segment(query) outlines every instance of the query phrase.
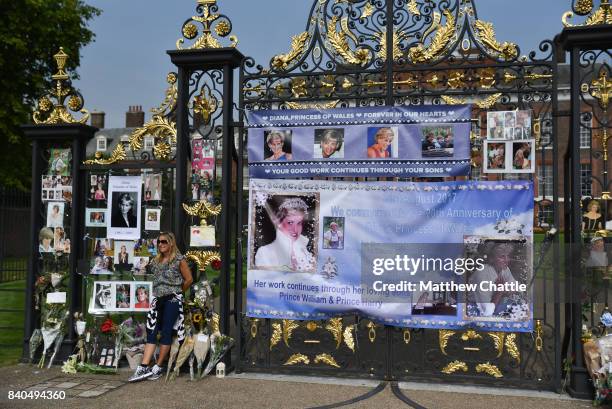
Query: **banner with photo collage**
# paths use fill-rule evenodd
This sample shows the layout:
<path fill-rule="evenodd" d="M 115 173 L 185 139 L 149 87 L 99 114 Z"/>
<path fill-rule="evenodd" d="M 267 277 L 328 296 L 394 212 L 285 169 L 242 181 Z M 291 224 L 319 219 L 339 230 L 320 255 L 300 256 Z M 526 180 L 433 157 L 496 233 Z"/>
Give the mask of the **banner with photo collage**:
<path fill-rule="evenodd" d="M 397 107 L 367 107 L 326 110 L 309 109 L 305 110 L 265 110 L 248 112 L 248 134 L 249 176 L 255 178 L 344 177 L 440 177 L 468 175 L 470 168 L 470 153 L 471 105 L 437 105 L 433 106 Z"/>
<path fill-rule="evenodd" d="M 306 180 L 275 180 L 251 179 L 249 187 L 249 231 L 248 239 L 247 316 L 260 318 L 318 320 L 345 314 L 358 313 L 379 323 L 401 327 L 451 329 L 474 328 L 498 331 L 531 331 L 533 314 L 530 284 L 533 272 L 532 253 L 533 184 L 529 181 L 408 183 L 394 182 L 353 182 Z"/>

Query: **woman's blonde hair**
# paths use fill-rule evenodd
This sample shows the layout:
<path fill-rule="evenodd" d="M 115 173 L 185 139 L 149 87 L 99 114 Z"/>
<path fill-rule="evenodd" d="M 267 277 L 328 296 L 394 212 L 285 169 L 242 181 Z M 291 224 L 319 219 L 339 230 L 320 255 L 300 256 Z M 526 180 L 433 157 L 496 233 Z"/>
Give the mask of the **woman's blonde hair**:
<path fill-rule="evenodd" d="M 170 246 L 169 257 L 169 263 L 175 260 L 177 256 L 178 252 L 176 245 L 176 240 L 175 235 L 171 232 L 160 232 L 159 237 L 158 235 L 158 240 L 163 237 L 167 239 Z M 162 259 L 162 253 L 158 250 L 155 260 L 156 262 L 161 263 Z"/>
<path fill-rule="evenodd" d="M 589 201 L 587 205 L 587 211 L 590 211 L 592 206 L 595 205 L 596 205 L 598 209 L 597 208 L 598 212 L 601 208 L 600 203 L 596 200 L 592 199 L 594 200 Z"/>

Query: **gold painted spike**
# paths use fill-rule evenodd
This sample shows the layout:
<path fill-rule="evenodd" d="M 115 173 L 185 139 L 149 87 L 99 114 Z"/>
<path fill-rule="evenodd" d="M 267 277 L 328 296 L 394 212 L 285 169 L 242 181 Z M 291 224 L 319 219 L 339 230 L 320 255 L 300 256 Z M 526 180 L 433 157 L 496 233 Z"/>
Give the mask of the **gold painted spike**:
<path fill-rule="evenodd" d="M 372 4 L 368 2 L 364 7 L 361 15 L 360 18 L 362 20 L 366 19 L 372 15 L 374 11 L 374 8 Z"/>
<path fill-rule="evenodd" d="M 231 24 L 228 18 L 219 14 L 211 13 L 212 7 L 216 7 L 216 0 L 198 0 L 198 12 L 201 7 L 201 15 L 193 16 L 184 23 L 181 30 L 183 38 L 177 39 L 176 46 L 178 50 L 189 49 L 198 49 L 221 48 L 222 46 L 218 39 L 213 36 L 213 29 L 217 36 L 222 37 L 227 37 L 231 32 Z M 232 35 L 229 38 L 231 42 L 230 47 L 237 47 L 238 40 L 236 36 Z M 185 40 L 196 40 L 190 47 L 183 47 Z M 196 39 L 200 32 L 195 23 L 199 23 L 201 26 L 202 34 Z"/>
<path fill-rule="evenodd" d="M 442 95 L 441 98 L 446 104 L 451 105 L 458 105 L 465 104 L 467 103 L 467 99 L 463 98 L 459 98 L 446 95 Z"/>
<path fill-rule="evenodd" d="M 446 351 L 449 339 L 457 332 L 451 330 L 447 330 L 441 329 L 443 330 L 439 330 L 439 347 L 441 351 L 444 355 L 448 355 Z"/>
<path fill-rule="evenodd" d="M 592 80 L 590 85 L 589 90 L 590 95 L 597 99 L 599 103 L 603 110 L 607 110 L 610 100 L 612 93 L 612 82 L 608 77 L 608 71 L 605 65 L 600 69 L 598 78 Z"/>
<path fill-rule="evenodd" d="M 134 151 L 142 149 L 144 137 L 146 135 L 153 135 L 156 143 L 169 141 L 176 144 L 177 136 L 176 123 L 171 121 L 165 117 L 157 115 L 154 115 L 149 122 L 148 122 L 141 127 L 134 130 L 130 136 L 129 141 L 130 148 Z M 167 160 L 169 156 L 158 157 L 158 159 Z"/>
<path fill-rule="evenodd" d="M 410 0 L 407 5 L 409 12 L 415 15 L 416 15 L 420 16 L 421 14 L 416 0 Z"/>
<path fill-rule="evenodd" d="M 497 93 L 491 95 L 483 100 L 476 102 L 476 104 L 479 108 L 484 109 L 489 109 L 493 107 L 501 97 L 502 95 L 501 93 Z"/>
<path fill-rule="evenodd" d="M 32 116 L 33 122 L 38 125 L 44 124 L 49 125 L 81 123 L 79 124 L 85 124 L 89 118 L 90 114 L 87 110 L 83 108 L 84 102 L 77 92 L 72 86 L 69 80 L 69 76 L 64 70 L 68 57 L 60 46 L 59 52 L 54 55 L 58 69 L 56 73 L 52 75 L 52 79 L 55 83 L 54 87 L 49 90 L 46 95 L 38 100 L 38 106 Z M 78 112 L 83 115 L 80 119 L 76 119 L 68 110 L 69 109 L 74 112 Z M 51 98 L 55 100 L 55 104 L 51 102 Z M 67 108 L 65 105 L 67 97 Z"/>
<path fill-rule="evenodd" d="M 177 73 L 171 72 L 167 74 L 166 80 L 170 86 L 166 90 L 164 100 L 158 108 L 152 108 L 150 111 L 155 115 L 164 116 L 169 113 L 175 108 L 178 95 L 177 86 Z"/>
<path fill-rule="evenodd" d="M 336 350 L 340 347 L 342 340 L 342 330 L 343 326 L 342 322 L 342 318 L 333 318 L 328 321 L 328 323 L 325 328 L 325 329 L 331 332 L 336 342 Z"/>
<path fill-rule="evenodd" d="M 461 371 L 466 372 L 468 371 L 468 367 L 466 363 L 461 361 L 456 360 L 446 365 L 441 371 L 443 373 L 448 374 L 452 374 L 459 370 L 463 370 Z"/>
<path fill-rule="evenodd" d="M 472 329 L 470 329 L 468 330 L 462 334 L 461 339 L 466 342 L 470 340 L 482 339 L 482 336 Z"/>
<path fill-rule="evenodd" d="M 302 363 L 309 366 L 310 362 L 309 358 L 305 355 L 298 353 L 291 355 L 288 359 L 283 365 L 293 365 L 301 363 Z"/>
<path fill-rule="evenodd" d="M 282 331 L 281 324 L 279 323 L 272 323 L 272 327 L 273 331 L 271 336 L 270 339 L 270 350 L 272 350 L 274 346 L 278 344 L 280 342 L 282 335 Z"/>
<path fill-rule="evenodd" d="M 330 20 L 327 27 L 327 39 L 333 49 L 347 64 L 365 66 L 368 64 L 371 58 L 370 52 L 364 48 L 359 48 L 354 51 L 351 49 L 346 38 L 349 34 L 341 30 L 339 33 L 336 28 L 338 21 L 338 16 L 333 16 Z"/>
<path fill-rule="evenodd" d="M 476 372 L 479 373 L 485 373 L 496 378 L 501 378 L 504 376 L 503 375 L 498 367 L 488 362 L 476 365 Z"/>
<path fill-rule="evenodd" d="M 542 321 L 540 320 L 536 320 L 535 323 L 535 342 L 536 350 L 537 352 L 541 352 L 543 348 L 543 341 L 542 337 L 543 331 Z"/>
<path fill-rule="evenodd" d="M 84 161 L 83 164 L 88 165 L 109 165 L 126 159 L 127 155 L 123 143 L 118 143 L 114 150 L 109 158 L 103 158 L 102 153 L 97 151 L 94 159 Z"/>
<path fill-rule="evenodd" d="M 282 320 L 283 326 L 282 325 L 283 329 L 282 336 L 283 334 L 283 340 L 286 346 L 289 347 L 289 342 L 292 336 L 292 334 L 293 330 L 299 327 L 299 323 L 298 325 L 294 320 L 284 319 Z"/>
<path fill-rule="evenodd" d="M 447 22 L 444 26 L 440 25 L 441 17 L 440 13 L 434 11 L 434 18 L 430 27 L 427 32 L 437 31 L 428 47 L 421 43 L 409 49 L 408 54 L 411 60 L 416 63 L 424 63 L 433 61 L 442 54 L 444 50 L 448 47 L 456 32 L 456 23 L 453 14 L 448 10 L 444 10 L 443 12 Z M 422 41 L 425 41 L 426 35 L 424 35 Z"/>
<path fill-rule="evenodd" d="M 335 107 L 340 101 L 338 100 L 334 100 L 326 103 L 306 103 L 290 102 L 286 102 L 285 105 L 290 109 L 330 109 Z"/>
<path fill-rule="evenodd" d="M 251 318 L 250 334 L 252 339 L 256 338 L 258 330 L 258 326 L 259 320 L 258 318 L 253 318 L 252 320 Z"/>
<path fill-rule="evenodd" d="M 185 257 L 195 262 L 197 266 L 199 271 L 203 271 L 214 261 L 221 261 L 220 254 L 216 251 L 189 251 L 185 253 Z"/>
<path fill-rule="evenodd" d="M 328 354 L 322 353 L 324 354 L 319 354 L 315 356 L 314 362 L 315 364 L 322 363 L 329 365 L 336 368 L 340 368 L 340 366 L 332 356 Z"/>
<path fill-rule="evenodd" d="M 504 343 L 505 333 L 501 332 L 490 332 L 486 334 L 493 339 L 494 344 L 497 351 L 497 358 L 501 357 L 503 353 Z"/>
<path fill-rule="evenodd" d="M 520 363 L 520 352 L 517 345 L 516 340 L 517 338 L 517 334 L 513 333 L 511 333 L 506 336 L 505 340 L 505 344 L 506 350 L 510 356 Z"/>
<path fill-rule="evenodd" d="M 291 50 L 287 53 L 274 56 L 271 63 L 271 67 L 277 70 L 287 70 L 292 62 L 300 57 L 305 52 L 307 43 L 310 39 L 310 35 L 307 31 L 302 33 L 294 36 L 292 36 L 291 42 Z"/>
<path fill-rule="evenodd" d="M 343 339 L 346 346 L 354 353 L 355 351 L 355 343 L 353 334 L 354 326 L 355 325 L 350 325 L 345 327 L 343 334 Z"/>
<path fill-rule="evenodd" d="M 368 331 L 368 337 L 370 342 L 373 343 L 375 342 L 376 336 L 376 324 L 375 324 L 371 321 L 369 321 L 367 325 Z"/>
<path fill-rule="evenodd" d="M 518 49 L 516 44 L 505 42 L 500 44 L 495 37 L 495 32 L 492 23 L 487 22 L 480 20 L 476 20 L 474 23 L 475 34 L 487 48 L 497 54 L 506 61 L 514 60 L 518 55 Z"/>
<path fill-rule="evenodd" d="M 402 55 L 399 45 L 402 40 L 406 35 L 402 32 L 393 31 L 393 58 L 396 62 Z M 377 39 L 380 44 L 380 49 L 377 53 L 377 57 L 385 61 L 387 57 L 387 38 L 385 32 L 380 32 L 375 35 Z"/>

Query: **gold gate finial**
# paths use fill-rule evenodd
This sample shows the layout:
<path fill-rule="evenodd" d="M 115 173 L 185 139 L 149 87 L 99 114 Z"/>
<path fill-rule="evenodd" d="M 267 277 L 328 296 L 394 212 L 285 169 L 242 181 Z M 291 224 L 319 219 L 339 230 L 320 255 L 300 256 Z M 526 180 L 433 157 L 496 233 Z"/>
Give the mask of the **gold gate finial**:
<path fill-rule="evenodd" d="M 215 14 L 218 10 L 217 0 L 196 0 L 197 4 L 196 11 L 199 15 L 193 16 L 184 23 L 181 30 L 183 38 L 178 39 L 176 43 L 177 49 L 194 49 L 223 48 L 218 39 L 213 34 L 213 29 L 217 36 L 222 37 L 226 37 L 232 32 L 232 24 L 227 16 L 220 14 Z M 238 40 L 234 34 L 229 37 L 231 47 L 236 47 Z M 192 45 L 185 47 L 184 45 L 185 39 L 195 41 Z M 201 24 L 201 34 L 195 23 Z"/>
<path fill-rule="evenodd" d="M 38 100 L 37 107 L 33 115 L 33 120 L 36 125 L 47 124 L 51 125 L 77 123 L 85 124 L 89 117 L 89 112 L 83 108 L 84 104 L 84 100 L 80 93 L 73 88 L 69 79 L 69 75 L 64 70 L 69 55 L 64 52 L 63 47 L 60 47 L 59 52 L 53 56 L 56 61 L 57 68 L 57 72 L 50 77 L 55 81 L 54 88 L 50 90 Z M 83 116 L 79 119 L 74 118 L 68 109 L 75 112 L 80 112 Z M 68 110 L 65 105 L 64 105 L 67 98 Z M 51 102 L 55 99 L 55 103 Z"/>

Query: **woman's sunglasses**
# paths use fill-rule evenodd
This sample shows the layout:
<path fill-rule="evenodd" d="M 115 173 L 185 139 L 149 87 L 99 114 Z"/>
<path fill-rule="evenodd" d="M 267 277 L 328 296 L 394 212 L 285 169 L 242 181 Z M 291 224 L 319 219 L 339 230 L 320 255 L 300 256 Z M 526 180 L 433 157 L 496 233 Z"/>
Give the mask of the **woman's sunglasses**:
<path fill-rule="evenodd" d="M 162 240 L 158 240 L 158 245 L 161 244 L 169 244 L 169 241 L 164 239 L 160 239 Z"/>

